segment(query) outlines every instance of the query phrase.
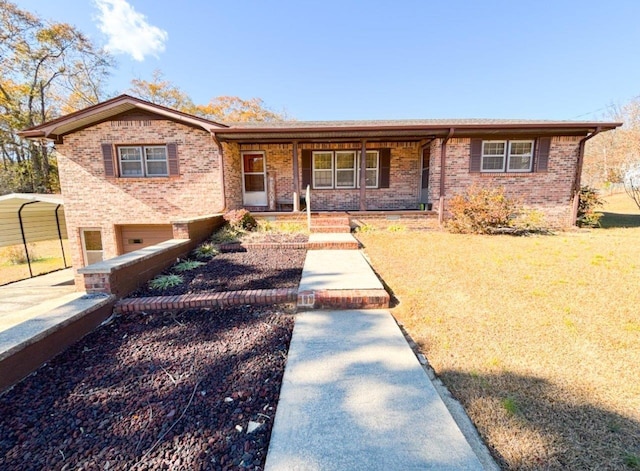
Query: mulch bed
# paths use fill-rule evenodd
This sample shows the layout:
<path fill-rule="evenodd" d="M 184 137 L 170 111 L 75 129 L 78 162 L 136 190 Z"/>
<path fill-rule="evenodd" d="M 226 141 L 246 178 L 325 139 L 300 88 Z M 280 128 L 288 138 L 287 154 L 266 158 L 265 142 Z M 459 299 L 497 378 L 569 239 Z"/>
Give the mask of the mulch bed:
<path fill-rule="evenodd" d="M 263 469 L 293 325 L 293 318 L 274 307 L 243 306 L 221 310 L 200 310 L 146 315 L 141 313 L 117 317 L 110 324 L 100 327 L 0 397 L 0 470 L 87 469 L 149 470 L 153 469 L 198 470 Z M 255 432 L 247 433 L 249 421 L 262 424 Z"/>
<path fill-rule="evenodd" d="M 171 296 L 190 293 L 283 288 L 296 288 L 299 284 L 306 254 L 306 250 L 279 248 L 253 249 L 245 251 L 222 253 L 211 259 L 204 265 L 195 269 L 181 273 L 185 281 L 180 285 L 162 290 L 149 288 L 147 284 L 132 293 L 128 297 L 165 296 Z M 171 273 L 170 269 L 162 273 Z"/>

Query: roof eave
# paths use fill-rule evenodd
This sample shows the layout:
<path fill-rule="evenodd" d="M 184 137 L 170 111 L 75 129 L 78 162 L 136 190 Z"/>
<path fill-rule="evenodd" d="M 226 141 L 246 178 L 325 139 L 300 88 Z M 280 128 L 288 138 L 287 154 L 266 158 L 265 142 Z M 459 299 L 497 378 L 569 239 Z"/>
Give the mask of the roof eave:
<path fill-rule="evenodd" d="M 112 99 L 30 128 L 17 132 L 20 136 L 33 139 L 42 138 L 54 139 L 62 135 L 68 134 L 76 130 L 101 121 L 106 118 L 120 114 L 125 106 L 124 111 L 139 109 L 198 127 L 208 132 L 217 129 L 227 129 L 227 125 L 202 118 L 155 104 L 126 95 L 121 95 Z M 77 127 L 71 126 L 74 122 L 79 123 Z M 108 115 L 110 110 L 114 111 L 112 115 Z M 94 121 L 89 118 L 96 117 Z M 60 129 L 63 132 L 55 132 Z"/>

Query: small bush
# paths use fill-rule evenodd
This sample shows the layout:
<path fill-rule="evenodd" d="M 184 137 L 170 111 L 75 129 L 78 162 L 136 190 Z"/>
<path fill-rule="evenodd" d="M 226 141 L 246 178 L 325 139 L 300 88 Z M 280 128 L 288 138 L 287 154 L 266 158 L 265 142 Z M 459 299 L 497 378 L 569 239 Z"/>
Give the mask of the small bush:
<path fill-rule="evenodd" d="M 15 265 L 27 264 L 27 257 L 24 248 L 24 246 L 20 245 L 5 247 L 0 254 L 0 258 L 7 260 L 10 264 Z M 29 257 L 32 262 L 37 261 L 43 259 L 36 253 L 34 244 L 28 244 L 27 246 L 29 254 Z"/>
<path fill-rule="evenodd" d="M 257 227 L 257 223 L 256 219 L 252 216 L 250 212 L 244 209 L 230 211 L 224 214 L 223 217 L 230 227 L 247 231 L 254 231 Z"/>
<path fill-rule="evenodd" d="M 407 229 L 407 227 L 403 225 L 399 224 L 392 224 L 387 227 L 387 230 L 390 232 L 405 232 Z"/>
<path fill-rule="evenodd" d="M 195 269 L 205 264 L 204 262 L 192 260 L 185 260 L 175 265 L 174 265 L 173 269 L 178 272 L 183 272 Z"/>
<path fill-rule="evenodd" d="M 447 223 L 447 229 L 452 232 L 459 233 L 491 234 L 498 232 L 504 228 L 510 228 L 512 219 L 521 211 L 519 203 L 515 200 L 508 198 L 504 193 L 504 188 L 492 188 L 472 186 L 465 193 L 457 195 L 450 201 L 449 208 L 452 216 Z"/>
<path fill-rule="evenodd" d="M 580 191 L 577 218 L 577 223 L 579 227 L 594 227 L 599 225 L 599 221 L 602 216 L 602 213 L 596 212 L 596 209 L 603 206 L 603 202 L 600 198 L 596 189 L 588 186 L 583 186 Z"/>
<path fill-rule="evenodd" d="M 193 253 L 197 258 L 204 259 L 210 259 L 214 257 L 219 254 L 219 250 L 215 246 L 214 244 L 210 243 L 203 243 L 195 249 Z"/>
<path fill-rule="evenodd" d="M 243 230 L 226 225 L 217 231 L 211 236 L 210 241 L 215 244 L 222 244 L 239 241 L 240 236 L 245 232 Z"/>
<path fill-rule="evenodd" d="M 360 233 L 368 233 L 377 231 L 377 229 L 375 226 L 368 224 L 363 224 L 355 228 L 357 229 L 355 231 L 355 232 Z"/>
<path fill-rule="evenodd" d="M 637 455 L 632 453 L 625 453 L 623 458 L 625 465 L 631 469 L 638 470 L 640 470 L 640 456 Z"/>
<path fill-rule="evenodd" d="M 165 290 L 171 287 L 177 286 L 183 283 L 184 279 L 181 275 L 169 274 L 171 275 L 161 275 L 157 276 L 148 283 L 151 289 Z"/>

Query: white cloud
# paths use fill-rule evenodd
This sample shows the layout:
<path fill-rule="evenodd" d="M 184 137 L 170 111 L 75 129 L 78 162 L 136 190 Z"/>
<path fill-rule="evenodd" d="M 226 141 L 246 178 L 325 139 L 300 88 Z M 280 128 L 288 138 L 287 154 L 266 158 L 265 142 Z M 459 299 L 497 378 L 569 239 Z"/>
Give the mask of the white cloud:
<path fill-rule="evenodd" d="M 98 16 L 98 28 L 108 36 L 108 42 L 105 49 L 115 54 L 123 53 L 128 54 L 137 61 L 143 61 L 147 55 L 157 56 L 165 50 L 165 43 L 168 38 L 168 32 L 148 23 L 145 16 L 137 11 L 125 0 L 94 0 L 100 12 Z"/>

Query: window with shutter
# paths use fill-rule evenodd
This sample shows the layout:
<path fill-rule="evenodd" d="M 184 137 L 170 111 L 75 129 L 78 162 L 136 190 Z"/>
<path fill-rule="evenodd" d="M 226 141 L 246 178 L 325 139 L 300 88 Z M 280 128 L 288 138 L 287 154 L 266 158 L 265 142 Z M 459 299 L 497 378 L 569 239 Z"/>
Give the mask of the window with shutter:
<path fill-rule="evenodd" d="M 175 143 L 166 145 L 144 146 L 120 146 L 117 148 L 119 175 L 122 177 L 132 177 L 136 178 L 149 177 L 162 177 L 178 174 L 177 152 Z"/>

